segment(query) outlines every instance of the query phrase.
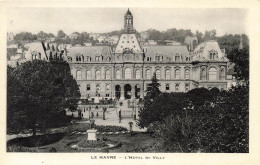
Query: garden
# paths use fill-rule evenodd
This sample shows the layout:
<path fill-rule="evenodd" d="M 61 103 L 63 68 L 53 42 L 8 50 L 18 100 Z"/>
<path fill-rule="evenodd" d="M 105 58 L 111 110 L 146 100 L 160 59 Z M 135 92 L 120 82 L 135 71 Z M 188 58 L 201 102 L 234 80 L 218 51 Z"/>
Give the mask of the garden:
<path fill-rule="evenodd" d="M 149 133 L 135 132 L 132 133 L 128 132 L 126 128 L 117 126 L 99 126 L 95 125 L 95 127 L 98 131 L 97 138 L 98 140 L 92 143 L 86 143 L 86 132 L 90 127 L 90 123 L 81 123 L 79 124 L 73 124 L 66 127 L 56 128 L 54 133 L 50 133 L 54 131 L 52 130 L 46 131 L 46 134 L 39 135 L 27 137 L 23 137 L 12 139 L 7 142 L 7 151 L 10 152 L 145 152 L 156 152 L 155 148 L 158 144 L 155 140 Z M 92 150 L 88 150 L 82 151 L 73 149 L 72 147 L 74 144 L 78 144 L 82 147 L 86 147 L 93 148 Z M 114 147 L 110 149 L 105 148 L 101 150 L 96 150 L 95 148 L 105 147 L 108 144 L 112 144 Z"/>

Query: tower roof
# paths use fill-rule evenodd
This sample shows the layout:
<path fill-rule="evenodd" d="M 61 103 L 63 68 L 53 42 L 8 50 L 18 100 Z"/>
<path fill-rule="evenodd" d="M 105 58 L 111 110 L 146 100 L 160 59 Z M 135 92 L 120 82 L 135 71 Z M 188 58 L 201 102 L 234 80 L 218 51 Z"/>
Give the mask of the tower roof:
<path fill-rule="evenodd" d="M 129 7 L 125 15 L 132 15 L 131 11 L 129 9 Z"/>

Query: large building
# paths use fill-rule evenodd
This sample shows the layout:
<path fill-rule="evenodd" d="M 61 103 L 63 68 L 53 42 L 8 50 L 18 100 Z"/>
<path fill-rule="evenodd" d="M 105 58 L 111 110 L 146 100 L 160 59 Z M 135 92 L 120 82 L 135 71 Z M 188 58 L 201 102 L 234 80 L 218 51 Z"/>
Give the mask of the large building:
<path fill-rule="evenodd" d="M 133 14 L 128 9 L 124 17 L 124 29 L 114 50 L 107 46 L 87 46 L 73 47 L 69 50 L 67 59 L 71 68 L 71 72 L 77 81 L 80 88 L 82 98 L 89 98 L 96 97 L 126 99 L 143 98 L 154 72 L 160 84 L 160 90 L 163 92 L 185 92 L 195 88 L 201 87 L 210 88 L 216 87 L 220 89 L 227 89 L 228 80 L 227 79 L 227 69 L 228 59 L 226 58 L 225 51 L 220 49 L 217 41 L 209 41 L 201 44 L 196 47 L 193 52 L 189 52 L 186 46 L 179 45 L 171 46 L 164 46 L 158 45 L 141 47 L 134 28 Z"/>

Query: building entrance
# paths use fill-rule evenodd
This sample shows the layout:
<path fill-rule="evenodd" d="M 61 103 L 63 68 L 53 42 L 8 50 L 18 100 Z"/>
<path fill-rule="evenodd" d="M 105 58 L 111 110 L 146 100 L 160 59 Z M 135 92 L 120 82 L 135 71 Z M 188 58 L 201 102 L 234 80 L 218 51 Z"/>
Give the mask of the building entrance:
<path fill-rule="evenodd" d="M 115 88 L 115 97 L 118 99 L 120 99 L 121 93 L 121 89 L 120 85 L 116 85 Z"/>

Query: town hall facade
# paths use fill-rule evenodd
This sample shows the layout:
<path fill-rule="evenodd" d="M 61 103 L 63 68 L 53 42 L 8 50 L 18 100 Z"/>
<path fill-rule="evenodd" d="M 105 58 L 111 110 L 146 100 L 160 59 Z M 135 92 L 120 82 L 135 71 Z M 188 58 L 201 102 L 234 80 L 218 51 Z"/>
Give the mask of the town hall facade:
<path fill-rule="evenodd" d="M 156 74 L 162 92 L 186 92 L 192 89 L 201 87 L 210 88 L 216 87 L 222 90 L 228 89 L 227 70 L 228 60 L 226 56 L 225 51 L 220 49 L 217 41 L 208 41 L 200 44 L 195 48 L 193 52 L 189 52 L 186 45 L 169 46 L 161 45 L 157 45 L 141 47 L 134 28 L 134 22 L 132 13 L 128 10 L 124 17 L 124 29 L 114 50 L 109 46 L 84 46 L 72 47 L 67 54 L 67 60 L 71 68 L 71 72 L 77 81 L 81 93 L 81 97 L 85 99 L 94 97 L 105 98 L 132 99 L 144 98 L 148 86 L 154 73 Z"/>

